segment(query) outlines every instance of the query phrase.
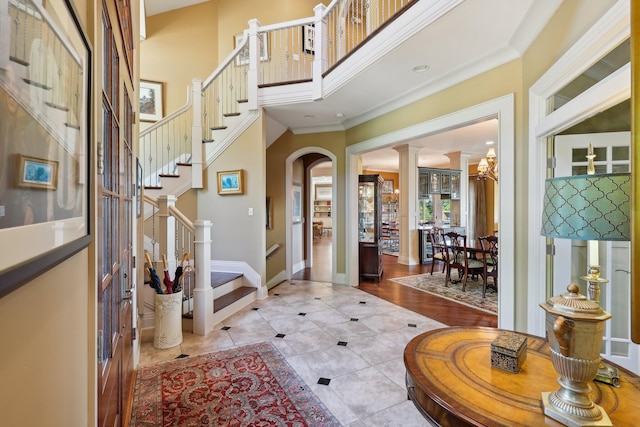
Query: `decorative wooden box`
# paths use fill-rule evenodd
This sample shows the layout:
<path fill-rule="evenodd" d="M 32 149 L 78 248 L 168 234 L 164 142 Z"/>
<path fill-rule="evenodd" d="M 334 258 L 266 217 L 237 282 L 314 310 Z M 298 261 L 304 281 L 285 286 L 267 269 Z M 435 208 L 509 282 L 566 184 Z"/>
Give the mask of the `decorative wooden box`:
<path fill-rule="evenodd" d="M 502 332 L 491 344 L 491 363 L 492 367 L 496 367 L 511 373 L 517 373 L 520 369 L 526 360 L 527 346 L 527 338 L 516 333 L 506 332 Z"/>

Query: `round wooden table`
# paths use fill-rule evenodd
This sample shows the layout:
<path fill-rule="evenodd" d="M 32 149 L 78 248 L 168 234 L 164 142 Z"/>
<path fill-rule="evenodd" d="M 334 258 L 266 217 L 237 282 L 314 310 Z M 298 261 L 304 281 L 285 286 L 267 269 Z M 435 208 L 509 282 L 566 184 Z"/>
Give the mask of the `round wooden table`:
<path fill-rule="evenodd" d="M 404 353 L 404 362 L 407 370 L 406 379 L 409 396 L 419 410 L 432 424 L 440 426 L 562 426 L 558 422 L 544 415 L 541 394 L 559 389 L 558 376 L 552 365 L 546 340 L 536 336 L 521 334 L 527 337 L 527 358 L 518 374 L 513 374 L 491 366 L 491 343 L 502 331 L 498 329 L 481 327 L 450 327 L 427 332 L 415 337 L 407 346 Z M 621 388 L 598 382 L 591 382 L 593 392 L 592 399 L 607 412 L 614 426 L 640 426 L 640 377 L 619 367 Z"/>

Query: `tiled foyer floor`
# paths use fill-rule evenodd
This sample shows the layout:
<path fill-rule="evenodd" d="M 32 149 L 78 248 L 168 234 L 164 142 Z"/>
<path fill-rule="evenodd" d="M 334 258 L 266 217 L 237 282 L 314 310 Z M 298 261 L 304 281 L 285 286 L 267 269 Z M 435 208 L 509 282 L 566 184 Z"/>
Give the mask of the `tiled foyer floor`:
<path fill-rule="evenodd" d="M 169 350 L 154 350 L 152 340 L 144 340 L 141 351 L 140 367 L 173 359 L 182 354 L 193 355 L 241 346 L 262 341 L 271 341 L 323 403 L 344 426 L 425 426 L 429 425 L 407 398 L 403 352 L 406 345 L 416 335 L 445 325 L 400 307 L 352 287 L 319 282 L 293 280 L 284 282 L 270 290 L 268 298 L 254 303 L 216 327 L 207 337 L 184 333 L 182 344 Z"/>

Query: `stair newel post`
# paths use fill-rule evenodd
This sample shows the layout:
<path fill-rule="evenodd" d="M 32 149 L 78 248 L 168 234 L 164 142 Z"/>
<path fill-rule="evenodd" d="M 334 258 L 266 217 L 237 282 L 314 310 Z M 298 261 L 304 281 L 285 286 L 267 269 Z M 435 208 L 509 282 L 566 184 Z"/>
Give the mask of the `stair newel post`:
<path fill-rule="evenodd" d="M 176 223 L 175 218 L 169 211 L 169 206 L 174 206 L 177 199 L 174 195 L 160 195 L 158 198 L 158 211 L 159 227 L 158 232 L 159 254 L 166 254 L 168 259 L 173 259 L 175 256 L 175 237 Z M 162 267 L 161 269 L 157 271 L 162 271 Z"/>
<path fill-rule="evenodd" d="M 203 156 L 203 152 L 205 149 L 203 142 L 202 113 L 202 80 L 196 79 L 192 79 L 192 99 L 193 119 L 191 137 L 191 152 L 192 158 L 191 162 L 192 184 L 192 188 L 203 188 L 203 173 L 204 169 Z"/>
<path fill-rule="evenodd" d="M 323 14 L 327 7 L 322 4 L 318 4 L 314 9 L 315 16 L 314 19 L 314 43 L 315 57 L 312 66 L 312 76 L 313 80 L 312 93 L 313 100 L 319 100 L 323 98 L 323 73 L 328 67 L 327 34 L 327 24 L 322 18 Z"/>
<path fill-rule="evenodd" d="M 214 325 L 214 315 L 213 306 L 214 302 L 213 291 L 211 284 L 211 234 L 212 222 L 207 220 L 197 220 L 194 222 L 195 234 L 195 268 L 196 284 L 193 294 L 193 333 L 197 335 L 205 335 L 213 329 Z"/>
<path fill-rule="evenodd" d="M 258 19 L 251 19 L 249 22 L 249 69 L 247 79 L 247 93 L 248 101 L 247 105 L 249 110 L 256 110 L 258 107 L 258 86 L 260 83 L 259 67 L 261 47 L 258 37 L 258 30 L 260 25 Z"/>

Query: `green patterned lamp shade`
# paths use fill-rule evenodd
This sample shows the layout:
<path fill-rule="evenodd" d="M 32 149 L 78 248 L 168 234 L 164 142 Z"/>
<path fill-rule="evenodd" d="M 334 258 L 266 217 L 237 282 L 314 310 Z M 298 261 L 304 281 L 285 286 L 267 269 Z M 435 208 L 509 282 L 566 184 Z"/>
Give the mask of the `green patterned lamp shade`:
<path fill-rule="evenodd" d="M 541 234 L 548 237 L 581 240 L 630 241 L 631 178 L 629 173 L 583 175 L 546 179 L 545 184 L 545 192 L 543 204 L 542 227 Z"/>

